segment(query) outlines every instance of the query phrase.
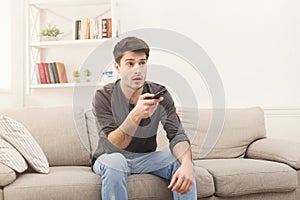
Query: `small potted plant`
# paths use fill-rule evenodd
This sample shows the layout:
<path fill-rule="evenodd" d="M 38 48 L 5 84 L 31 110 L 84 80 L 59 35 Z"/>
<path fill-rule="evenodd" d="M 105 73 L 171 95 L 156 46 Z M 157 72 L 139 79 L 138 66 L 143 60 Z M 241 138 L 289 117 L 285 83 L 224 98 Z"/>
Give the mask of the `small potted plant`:
<path fill-rule="evenodd" d="M 78 70 L 74 70 L 73 73 L 73 81 L 76 83 L 80 83 L 80 71 Z"/>
<path fill-rule="evenodd" d="M 48 26 L 46 28 L 42 29 L 40 33 L 41 39 L 42 41 L 55 40 L 57 39 L 58 35 L 62 34 L 64 32 L 61 32 L 59 28 L 55 25 L 48 24 Z"/>
<path fill-rule="evenodd" d="M 91 80 L 91 71 L 89 69 L 85 69 L 84 72 L 85 80 L 86 82 L 90 82 Z"/>

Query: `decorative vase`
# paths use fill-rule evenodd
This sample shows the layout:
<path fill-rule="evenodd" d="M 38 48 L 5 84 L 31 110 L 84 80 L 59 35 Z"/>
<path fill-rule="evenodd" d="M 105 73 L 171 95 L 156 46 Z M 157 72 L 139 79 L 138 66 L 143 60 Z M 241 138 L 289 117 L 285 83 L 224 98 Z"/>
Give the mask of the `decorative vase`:
<path fill-rule="evenodd" d="M 85 76 L 85 82 L 91 82 L 91 76 Z"/>
<path fill-rule="evenodd" d="M 73 77 L 74 84 L 75 83 L 80 83 L 80 77 Z"/>
<path fill-rule="evenodd" d="M 41 36 L 40 39 L 42 41 L 57 41 L 58 38 L 53 36 Z"/>

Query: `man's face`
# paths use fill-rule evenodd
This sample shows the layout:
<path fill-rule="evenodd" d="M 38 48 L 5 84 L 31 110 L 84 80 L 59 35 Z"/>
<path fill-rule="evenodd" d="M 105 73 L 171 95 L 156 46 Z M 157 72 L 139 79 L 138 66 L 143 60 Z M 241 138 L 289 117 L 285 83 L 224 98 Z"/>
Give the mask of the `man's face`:
<path fill-rule="evenodd" d="M 120 65 L 119 66 L 116 62 L 115 65 L 116 69 L 119 74 L 120 74 L 122 82 L 123 85 L 130 88 L 131 89 L 136 90 L 142 87 L 145 81 L 147 70 L 147 61 L 146 56 L 144 52 L 125 52 L 123 56 L 120 61 Z"/>

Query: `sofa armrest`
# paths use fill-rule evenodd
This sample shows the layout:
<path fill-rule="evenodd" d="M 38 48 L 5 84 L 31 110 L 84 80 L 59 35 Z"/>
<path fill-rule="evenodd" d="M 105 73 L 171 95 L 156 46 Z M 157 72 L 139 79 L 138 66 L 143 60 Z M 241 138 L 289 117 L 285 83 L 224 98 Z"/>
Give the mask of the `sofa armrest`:
<path fill-rule="evenodd" d="M 249 145 L 249 146 L 246 152 L 246 157 L 254 159 L 260 159 L 280 162 L 285 163 L 294 168 L 298 170 L 300 169 L 300 143 L 290 141 L 286 141 L 277 139 L 273 139 L 265 138 L 266 139 L 261 139 L 256 141 Z"/>

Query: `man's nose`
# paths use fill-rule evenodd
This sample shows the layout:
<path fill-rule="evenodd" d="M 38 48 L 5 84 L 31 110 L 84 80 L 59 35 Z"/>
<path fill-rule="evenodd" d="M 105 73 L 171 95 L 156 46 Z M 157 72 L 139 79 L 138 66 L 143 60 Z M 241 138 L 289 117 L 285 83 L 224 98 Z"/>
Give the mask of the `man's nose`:
<path fill-rule="evenodd" d="M 142 69 L 140 65 L 139 64 L 135 64 L 134 69 L 134 73 L 141 73 L 142 71 Z"/>

